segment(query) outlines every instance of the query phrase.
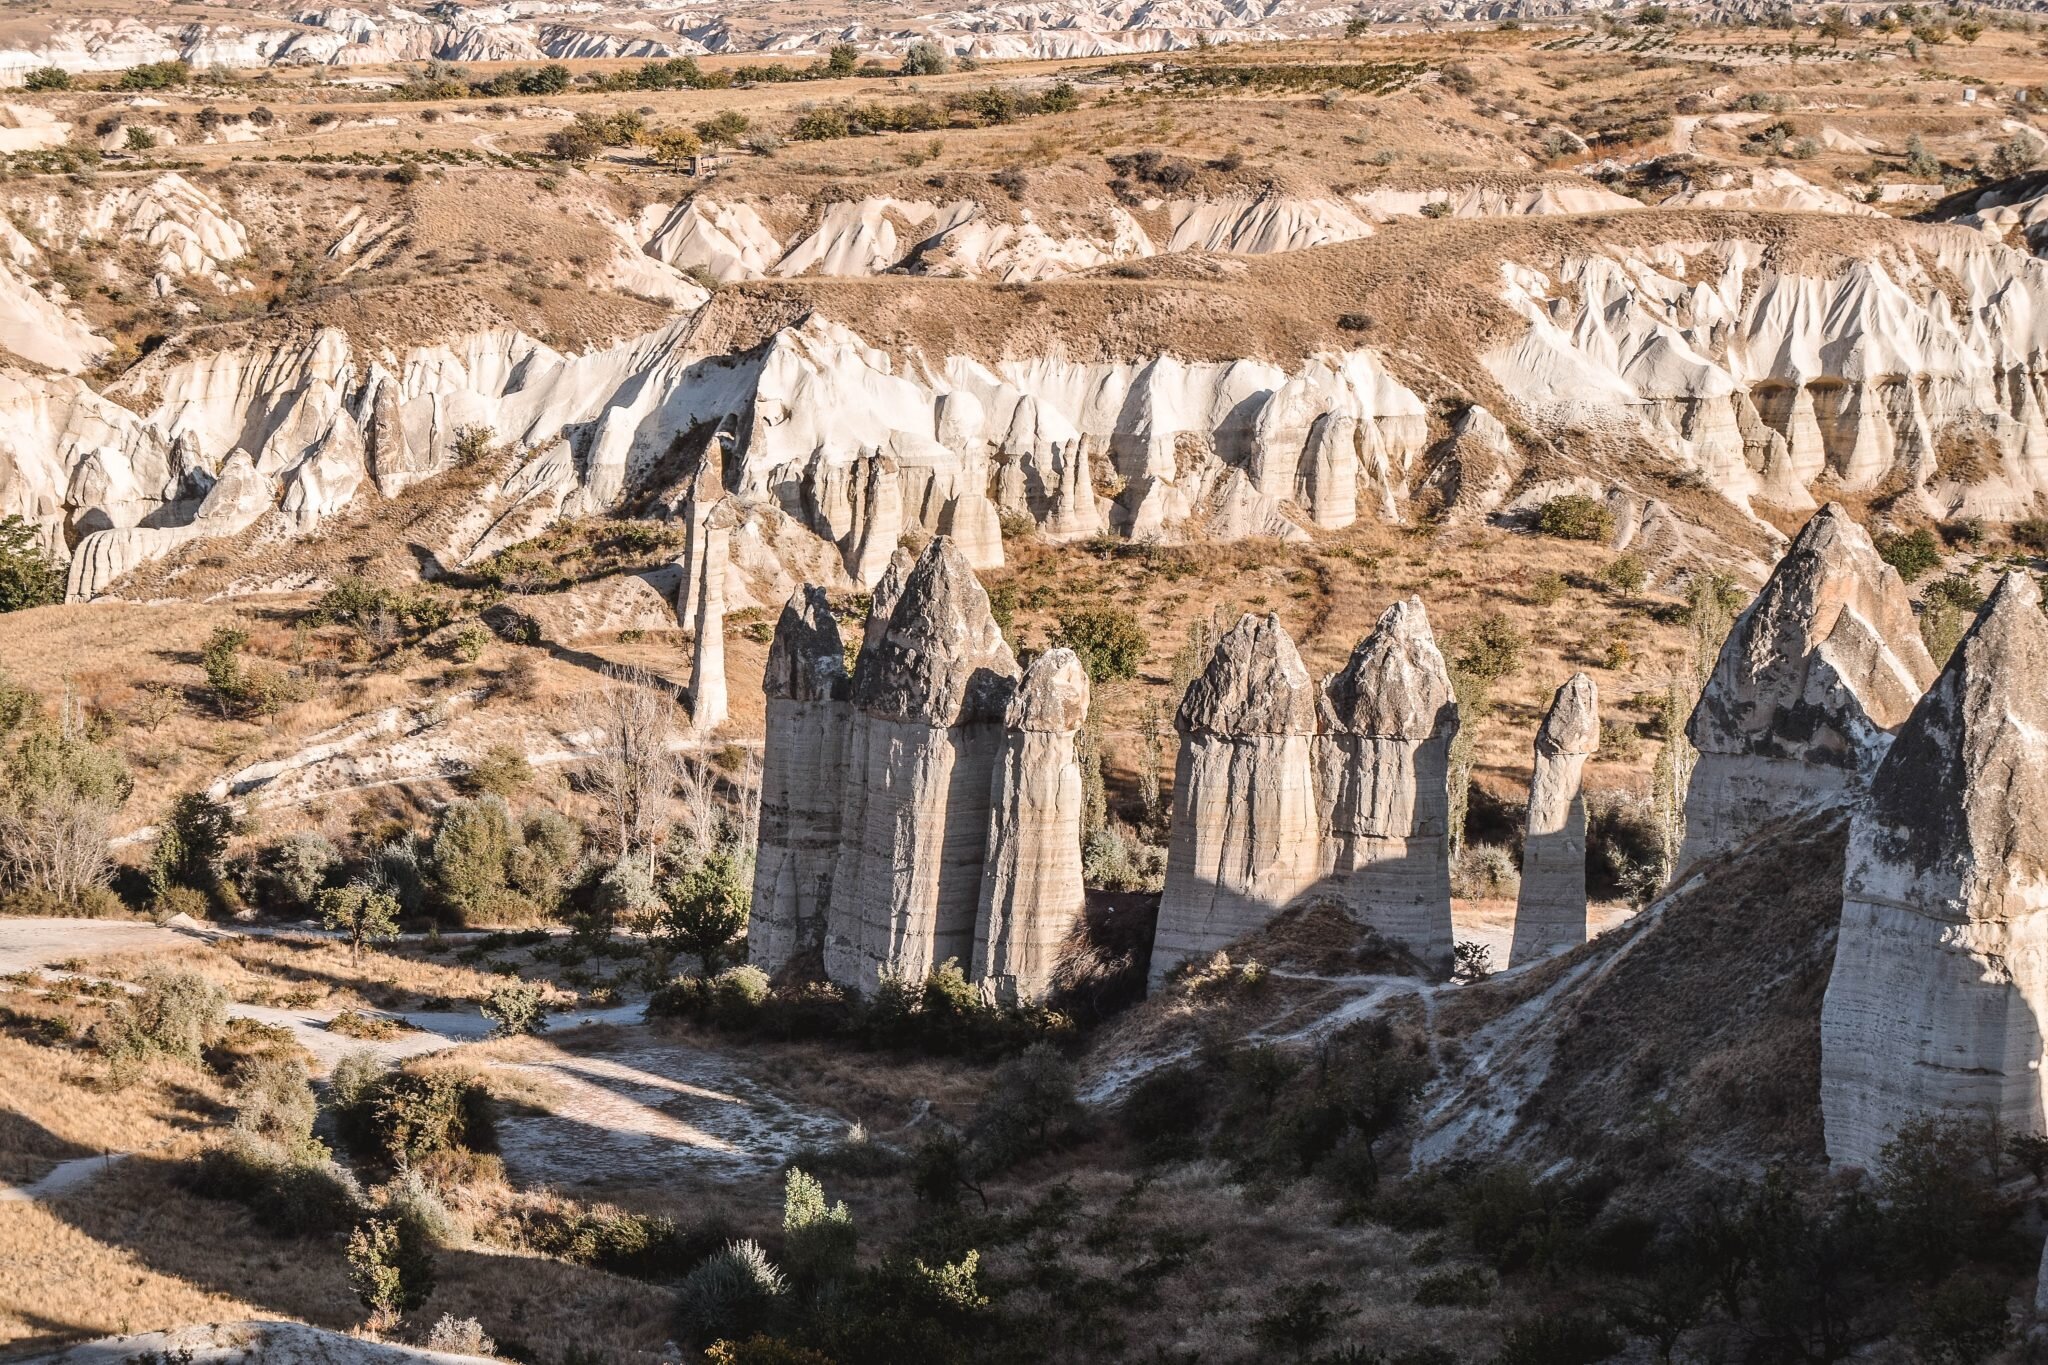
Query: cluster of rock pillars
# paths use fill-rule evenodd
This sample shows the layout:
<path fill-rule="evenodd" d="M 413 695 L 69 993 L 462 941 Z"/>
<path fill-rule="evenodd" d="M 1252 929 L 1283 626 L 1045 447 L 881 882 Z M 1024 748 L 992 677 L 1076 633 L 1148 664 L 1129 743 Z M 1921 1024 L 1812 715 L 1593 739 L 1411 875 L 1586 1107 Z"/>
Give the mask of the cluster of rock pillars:
<path fill-rule="evenodd" d="M 1840 506 L 1828 504 L 1804 527 L 1760 594 L 1736 619 L 1687 729 L 1699 756 L 1687 798 L 1678 880 L 1709 873 L 1767 827 L 1820 809 L 1847 808 L 1851 826 L 1839 939 L 1822 1013 L 1822 1108 L 1830 1157 L 1867 1166 L 1902 1121 L 1921 1113 L 1991 1114 L 2012 1131 L 2040 1131 L 2048 954 L 2048 619 L 2029 575 L 2006 574 L 1943 669 L 1928 656 L 1903 582 Z M 956 961 L 993 1001 L 1042 999 L 1085 910 L 1081 847 L 1083 783 L 1074 743 L 1089 711 L 1089 676 L 1073 651 L 1051 648 L 1020 669 L 963 550 L 942 536 L 915 558 L 900 549 L 878 584 L 852 671 L 824 591 L 806 586 L 782 610 L 767 662 L 763 789 L 749 953 L 769 973 L 810 974 L 862 992 Z M 1167 868 L 1151 956 L 1151 983 L 1256 931 L 1287 908 L 1330 901 L 1439 974 L 1453 959 L 1447 786 L 1459 708 L 1422 602 L 1392 604 L 1338 672 L 1318 683 L 1275 616 L 1246 615 L 1223 635 L 1175 714 L 1179 741 Z M 1586 942 L 1588 921 L 1582 770 L 1600 735 L 1595 683 L 1578 673 L 1561 685 L 1537 734 L 1511 969 Z M 693 686 L 699 724 L 724 718 L 721 523 L 709 498 L 692 510 L 679 613 L 695 633 Z"/>

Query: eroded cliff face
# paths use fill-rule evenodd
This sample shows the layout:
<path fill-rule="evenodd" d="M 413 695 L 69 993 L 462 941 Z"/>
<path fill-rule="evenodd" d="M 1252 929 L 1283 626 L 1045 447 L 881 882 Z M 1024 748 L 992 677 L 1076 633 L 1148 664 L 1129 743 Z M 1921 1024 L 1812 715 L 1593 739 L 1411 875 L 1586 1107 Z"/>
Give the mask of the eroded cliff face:
<path fill-rule="evenodd" d="M 1904 484 L 1930 516 L 2020 517 L 2048 482 L 2048 264 L 1952 230 L 1928 233 L 1911 247 L 1843 260 L 1839 269 L 1772 267 L 1762 246 L 1742 240 L 1611 251 L 1569 259 L 1554 272 L 1504 262 L 1502 297 L 1530 322 L 1527 334 L 1487 354 L 1485 365 L 1533 423 L 1626 431 L 1646 437 L 1738 505 L 1757 500 L 1793 510 L 1813 506 L 1812 487 L 1823 478 L 1850 492 Z"/>
<path fill-rule="evenodd" d="M 1901 728 L 1852 821 L 1837 952 L 1822 1012 L 1821 1102 L 1829 1157 L 1837 1163 L 1870 1167 L 1899 1125 L 1918 1113 L 1994 1118 L 2005 1132 L 2038 1133 L 2047 1125 L 2041 1074 L 2048 995 L 2048 705 L 2039 682 L 2048 666 L 2048 623 L 2030 575 L 2007 574 L 1942 673 Z"/>
<path fill-rule="evenodd" d="M 1904 583 L 1878 555 L 1868 535 L 1838 504 L 1829 503 L 1807 523 L 1756 599 L 1737 616 L 1686 730 L 1699 755 L 1685 807 L 1686 835 L 1678 870 L 1731 850 L 1769 823 L 1804 809 L 1842 804 L 1860 791 L 1936 670 L 1923 644 Z"/>

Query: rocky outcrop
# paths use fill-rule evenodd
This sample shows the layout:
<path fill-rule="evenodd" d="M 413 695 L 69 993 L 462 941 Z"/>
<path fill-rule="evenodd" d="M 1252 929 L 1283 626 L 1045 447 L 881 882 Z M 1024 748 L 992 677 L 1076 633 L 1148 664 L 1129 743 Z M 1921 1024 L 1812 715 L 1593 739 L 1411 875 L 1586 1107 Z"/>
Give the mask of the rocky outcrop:
<path fill-rule="evenodd" d="M 2048 1014 L 2048 698 L 2039 681 L 2048 674 L 2048 626 L 2031 576 L 2013 572 L 2004 578 L 1937 680 L 1916 705 L 1871 779 L 1867 800 L 1852 819 L 1836 955 L 1821 1013 L 1821 1104 L 1828 1155 L 1839 1164 L 1871 1167 L 1898 1124 L 1917 1114 L 1991 1117 L 2005 1133 L 2041 1133 L 2045 1121 L 2041 1071 Z"/>
<path fill-rule="evenodd" d="M 1019 671 L 965 555 L 947 537 L 935 538 L 910 572 L 878 638 L 865 641 L 852 696 L 865 725 L 847 780 L 862 787 L 862 820 L 841 837 L 858 843 L 856 880 L 834 884 L 826 968 L 843 985 L 870 992 L 887 976 L 919 980 L 947 959 L 969 962 L 974 948 L 994 770 L 1003 745 L 1003 720 Z"/>
<path fill-rule="evenodd" d="M 1766 824 L 1808 807 L 1839 804 L 1866 781 L 1935 672 L 1898 573 L 1880 559 L 1868 535 L 1838 504 L 1828 504 L 1807 523 L 1754 602 L 1738 614 L 1686 730 L 1699 755 L 1685 805 L 1686 831 L 1679 870 L 1738 845 Z"/>
<path fill-rule="evenodd" d="M 1039 656 L 1027 669 L 1007 710 L 1002 750 L 993 774 L 987 847 L 971 972 L 989 998 L 1002 1004 L 1039 999 L 1050 987 L 1061 947 L 1086 910 L 1081 855 L 1082 777 L 1075 742 L 1089 709 L 1089 679 L 1080 659 L 1069 649 L 1055 648 Z"/>
<path fill-rule="evenodd" d="M 701 557 L 690 584 L 692 641 L 690 683 L 692 725 L 697 734 L 708 735 L 724 724 L 729 713 L 724 647 L 725 588 L 730 569 L 730 538 L 738 516 L 729 500 L 720 500 L 702 516 L 698 536 L 701 543 Z"/>
<path fill-rule="evenodd" d="M 1449 747 L 1458 730 L 1458 713 L 1446 664 L 1436 645 L 1421 601 L 1414 597 L 1391 606 L 1321 693 L 1322 734 L 1316 746 L 1316 770 L 1322 825 L 1321 871 L 1324 889 L 1348 907 L 1353 917 L 1401 944 L 1427 965 L 1448 969 L 1453 948 L 1449 875 L 1448 798 Z"/>
<path fill-rule="evenodd" d="M 1594 681 L 1584 673 L 1575 673 L 1557 692 L 1534 742 L 1534 766 L 1528 800 L 1521 877 L 1508 965 L 1517 966 L 1584 943 L 1587 937 L 1586 815 L 1581 783 L 1583 768 L 1599 740 L 1598 692 Z"/>
<path fill-rule="evenodd" d="M 1175 717 L 1181 741 L 1176 767 L 1170 848 L 1151 960 L 1151 980 L 1156 985 L 1180 962 L 1208 955 L 1260 927 L 1315 881 L 1320 864 L 1315 772 L 1316 695 L 1309 674 L 1277 616 L 1246 615 L 1220 639 L 1203 673 L 1192 684 Z"/>
<path fill-rule="evenodd" d="M 752 963 L 774 975 L 793 965 L 809 975 L 822 974 L 824 931 L 838 853 L 851 687 L 838 626 L 824 590 L 806 586 L 784 606 L 771 643 L 764 679 L 766 706 L 758 843 L 747 944 Z"/>

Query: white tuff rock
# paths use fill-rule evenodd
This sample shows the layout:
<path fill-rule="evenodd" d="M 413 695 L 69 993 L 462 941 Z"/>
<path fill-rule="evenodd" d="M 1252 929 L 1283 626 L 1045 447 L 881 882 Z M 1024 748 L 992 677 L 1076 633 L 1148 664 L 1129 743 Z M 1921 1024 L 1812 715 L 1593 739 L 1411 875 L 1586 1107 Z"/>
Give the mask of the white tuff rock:
<path fill-rule="evenodd" d="M 1685 803 L 1686 834 L 1678 869 L 1733 848 L 1776 819 L 1813 806 L 1837 804 L 1866 781 L 1936 671 L 1923 644 L 1906 590 L 1896 571 L 1880 559 L 1868 535 L 1838 504 L 1829 503 L 1804 526 L 1756 599 L 1738 615 L 1686 729 L 1699 757 Z"/>
<path fill-rule="evenodd" d="M 1330 893 L 1348 907 L 1353 917 L 1406 947 L 1424 963 L 1447 969 L 1453 948 L 1449 875 L 1448 796 L 1449 747 L 1460 725 L 1449 676 L 1419 597 L 1391 605 L 1342 670 L 1329 679 L 1321 694 L 1322 735 L 1316 746 L 1316 770 L 1322 820 L 1321 872 Z"/>
<path fill-rule="evenodd" d="M 1246 615 L 1220 639 L 1204 672 L 1192 683 L 1175 716 L 1180 737 L 1168 862 L 1151 957 L 1150 978 L 1156 986 L 1173 967 L 1191 958 L 1204 957 L 1260 927 L 1314 882 L 1320 867 L 1315 771 L 1316 694 L 1306 668 L 1276 616 Z"/>
<path fill-rule="evenodd" d="M 1871 1167 L 1899 1124 L 1916 1113 L 1992 1118 L 2007 1133 L 2041 1133 L 2045 1125 L 2042 1069 L 2048 1000 L 2048 693 L 2048 624 L 2030 575 L 2007 574 L 1938 678 L 1916 705 L 1871 781 L 1867 800 L 1852 816 L 1837 951 L 1821 1014 L 1821 1103 L 1828 1154 L 1838 1164 Z"/>
<path fill-rule="evenodd" d="M 774 975 L 794 963 L 808 975 L 821 974 L 826 909 L 831 903 L 834 866 L 838 856 L 851 686 L 837 623 L 823 589 L 806 586 L 784 606 L 771 643 L 764 680 L 766 711 L 759 831 L 748 945 L 751 962 Z"/>
<path fill-rule="evenodd" d="M 971 972 L 989 998 L 1006 1004 L 1042 998 L 1051 984 L 1060 948 L 1086 911 L 1081 857 L 1082 777 L 1074 740 L 1087 717 L 1090 690 L 1086 670 L 1072 650 L 1057 647 L 1039 656 L 1025 672 L 1006 714 L 1003 747 L 993 775 L 986 860 Z"/>
<path fill-rule="evenodd" d="M 1528 802 L 1521 876 L 1509 966 L 1517 966 L 1584 943 L 1587 937 L 1586 816 L 1581 780 L 1586 759 L 1596 750 L 1599 737 L 1598 692 L 1593 679 L 1577 672 L 1558 690 L 1535 740 L 1534 766 Z"/>

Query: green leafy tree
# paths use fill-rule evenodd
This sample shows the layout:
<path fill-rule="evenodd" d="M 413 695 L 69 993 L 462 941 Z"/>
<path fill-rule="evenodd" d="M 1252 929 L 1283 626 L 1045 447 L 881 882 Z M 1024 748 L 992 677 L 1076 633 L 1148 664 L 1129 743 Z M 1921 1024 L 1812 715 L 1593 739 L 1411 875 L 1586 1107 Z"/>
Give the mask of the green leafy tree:
<path fill-rule="evenodd" d="M 19 516 L 11 514 L 0 520 L 0 613 L 62 602 L 65 590 L 64 573 L 48 555 L 36 527 Z"/>
<path fill-rule="evenodd" d="M 1545 535 L 1570 540 L 1604 542 L 1612 538 L 1614 530 L 1613 515 L 1603 502 L 1588 495 L 1568 494 L 1548 500 L 1537 509 L 1536 528 Z"/>
<path fill-rule="evenodd" d="M 829 50 L 826 63 L 826 73 L 829 77 L 838 78 L 852 75 L 857 67 L 859 59 L 859 49 L 852 43 L 840 43 L 832 46 Z"/>
<path fill-rule="evenodd" d="M 905 53 L 901 66 L 901 74 L 908 76 L 943 75 L 951 66 L 950 60 L 937 44 L 929 40 L 920 40 L 912 43 Z"/>
<path fill-rule="evenodd" d="M 650 131 L 642 136 L 641 145 L 646 149 L 649 159 L 659 165 L 675 168 L 689 166 L 702 149 L 702 142 L 698 134 L 691 129 L 679 126 L 673 126 Z"/>
<path fill-rule="evenodd" d="M 344 934 L 351 947 L 352 960 L 359 961 L 362 948 L 367 943 L 390 941 L 398 936 L 400 907 L 398 900 L 380 885 L 356 879 L 341 888 L 330 888 L 320 893 L 318 903 L 324 928 Z"/>
<path fill-rule="evenodd" d="M 1124 608 L 1074 608 L 1059 615 L 1056 642 L 1072 650 L 1079 657 L 1093 684 L 1136 679 L 1148 643 L 1135 615 Z"/>
<path fill-rule="evenodd" d="M 751 882 L 739 860 L 725 853 L 713 853 L 681 876 L 667 880 L 660 889 L 662 903 L 656 932 L 676 949 L 697 955 L 706 976 L 716 975 L 729 947 L 745 928 L 751 905 Z"/>
<path fill-rule="evenodd" d="M 499 796 L 485 796 L 477 799 L 452 801 L 441 813 L 429 850 L 434 885 L 445 905 L 464 920 L 489 915 L 502 905 L 507 892 L 508 859 L 517 841 L 508 806 Z"/>
<path fill-rule="evenodd" d="M 844 1201 L 828 1206 L 821 1182 L 793 1166 L 785 1176 L 784 1259 L 799 1288 L 811 1289 L 849 1273 L 854 1267 L 858 1233 Z"/>
<path fill-rule="evenodd" d="M 220 889 L 228 846 L 243 824 L 240 814 L 233 805 L 211 799 L 202 792 L 190 792 L 177 797 L 160 825 L 149 873 L 152 891 L 161 899 L 180 886 L 213 895 Z"/>
<path fill-rule="evenodd" d="M 1909 532 L 1880 534 L 1876 539 L 1876 548 L 1881 559 L 1895 569 L 1906 582 L 1911 583 L 1940 567 L 1942 559 L 1940 542 L 1931 530 L 1921 527 Z"/>
<path fill-rule="evenodd" d="M 388 1324 L 423 1304 L 434 1289 L 435 1277 L 432 1254 L 419 1230 L 402 1218 L 367 1219 L 352 1231 L 346 1251 L 349 1287 L 380 1322 Z"/>
<path fill-rule="evenodd" d="M 71 74 L 62 68 L 51 66 L 31 70 L 25 78 L 25 88 L 32 92 L 61 91 L 71 89 L 73 82 Z"/>
<path fill-rule="evenodd" d="M 537 1034 L 546 1031 L 549 1025 L 545 1010 L 544 992 L 537 983 L 510 982 L 494 989 L 480 1008 L 481 1013 L 494 1021 L 493 1036 L 506 1037 Z"/>

